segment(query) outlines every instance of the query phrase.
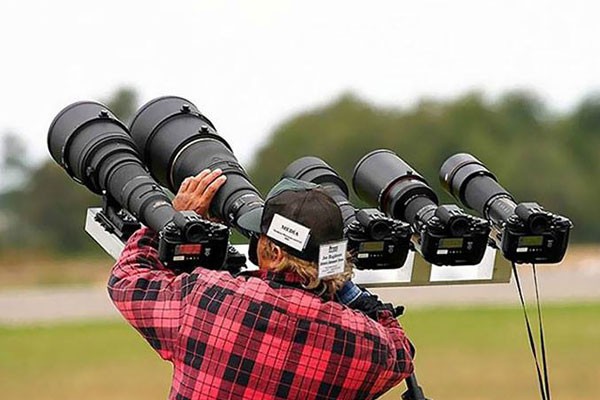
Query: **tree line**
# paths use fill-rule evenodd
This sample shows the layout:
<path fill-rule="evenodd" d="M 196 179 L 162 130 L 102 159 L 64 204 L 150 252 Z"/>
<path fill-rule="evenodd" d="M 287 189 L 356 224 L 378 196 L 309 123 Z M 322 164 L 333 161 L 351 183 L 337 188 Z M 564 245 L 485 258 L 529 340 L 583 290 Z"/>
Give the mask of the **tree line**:
<path fill-rule="evenodd" d="M 445 159 L 456 152 L 469 152 L 484 162 L 518 201 L 537 201 L 547 209 L 568 216 L 575 224 L 572 241 L 595 242 L 600 241 L 600 190 L 596 181 L 600 175 L 600 96 L 588 96 L 570 111 L 560 113 L 552 110 L 535 94 L 527 92 L 510 92 L 496 99 L 489 99 L 483 93 L 472 92 L 450 100 L 424 99 L 410 107 L 402 108 L 377 106 L 350 94 L 345 94 L 326 105 L 291 116 L 276 127 L 265 144 L 256 154 L 247 169 L 255 185 L 264 193 L 279 179 L 284 168 L 296 158 L 308 155 L 320 157 L 336 169 L 349 185 L 354 165 L 367 152 L 380 148 L 391 149 L 424 176 L 443 202 L 456 202 L 443 192 L 437 179 L 439 167 Z M 27 248 L 70 254 L 100 252 L 99 247 L 82 231 L 86 207 L 100 204 L 99 198 L 71 180 L 54 162 L 49 160 L 35 167 L 28 165 L 23 157 L 14 157 L 26 151 L 16 135 L 5 134 L 1 170 L 14 184 L 0 194 L 0 249 Z M 138 106 L 136 92 L 131 89 L 119 89 L 105 103 L 122 119 L 127 121 Z M 364 205 L 352 194 L 351 199 L 357 206 Z"/>
<path fill-rule="evenodd" d="M 258 151 L 249 170 L 255 184 L 264 194 L 280 177 L 282 172 L 289 163 L 302 156 L 311 155 L 322 158 L 338 172 L 351 188 L 351 177 L 356 162 L 371 150 L 382 148 L 391 149 L 426 178 L 443 203 L 456 203 L 442 188 L 438 179 L 439 168 L 448 157 L 458 152 L 468 152 L 480 159 L 497 177 L 500 183 L 519 201 L 536 201 L 549 210 L 568 216 L 574 222 L 573 241 L 596 242 L 600 240 L 600 188 L 596 180 L 600 177 L 600 96 L 589 96 L 567 113 L 552 112 L 536 94 L 525 92 L 510 92 L 494 100 L 487 99 L 482 93 L 473 92 L 451 100 L 422 100 L 413 107 L 399 108 L 376 106 L 351 94 L 345 94 L 324 107 L 313 109 L 292 117 L 280 124 L 263 148 Z M 350 198 L 355 205 L 363 205 L 353 194 Z"/>

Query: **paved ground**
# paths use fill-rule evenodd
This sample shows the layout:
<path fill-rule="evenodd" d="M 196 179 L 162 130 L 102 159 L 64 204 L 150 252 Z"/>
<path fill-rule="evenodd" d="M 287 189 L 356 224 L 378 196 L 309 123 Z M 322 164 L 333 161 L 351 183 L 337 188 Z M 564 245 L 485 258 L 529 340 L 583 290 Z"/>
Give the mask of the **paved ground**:
<path fill-rule="evenodd" d="M 385 300 L 411 307 L 430 306 L 457 305 L 504 304 L 520 304 L 514 277 L 509 284 L 494 284 L 430 287 L 410 287 L 398 289 L 381 289 L 377 291 Z M 547 267 L 538 269 L 538 280 L 542 305 L 546 303 L 567 302 L 583 302 L 600 301 L 600 259 L 596 265 L 574 269 L 568 269 L 560 267 Z M 535 292 L 531 267 L 520 267 L 519 274 L 527 302 L 535 301 Z"/>
<path fill-rule="evenodd" d="M 35 289 L 7 290 L 0 291 L 0 325 L 11 325 L 49 323 L 93 319 L 106 319 L 119 318 L 109 299 L 104 286 L 84 286 Z M 387 301 L 405 305 L 409 308 L 454 305 L 503 304 L 518 304 L 518 299 L 515 285 L 513 281 L 509 284 L 464 285 L 433 287 L 413 287 L 382 289 L 376 291 Z M 539 267 L 539 280 L 542 299 L 542 304 L 552 302 L 577 302 L 600 301 L 600 254 L 596 251 L 568 260 L 559 266 L 549 266 Z M 520 274 L 528 299 L 532 300 L 534 294 L 530 267 L 520 267 Z"/>

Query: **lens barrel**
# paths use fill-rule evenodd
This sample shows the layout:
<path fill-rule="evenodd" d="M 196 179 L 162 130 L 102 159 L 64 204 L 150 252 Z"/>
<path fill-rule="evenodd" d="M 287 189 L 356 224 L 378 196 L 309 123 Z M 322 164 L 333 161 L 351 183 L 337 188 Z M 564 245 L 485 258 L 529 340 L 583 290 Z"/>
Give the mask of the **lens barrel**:
<path fill-rule="evenodd" d="M 146 164 L 155 178 L 163 185 L 176 193 L 183 180 L 187 177 L 196 175 L 203 170 L 220 168 L 227 177 L 227 181 L 216 194 L 211 205 L 210 213 L 234 227 L 239 216 L 253 209 L 263 206 L 263 201 L 258 191 L 251 183 L 246 173 L 239 163 L 226 140 L 218 135 L 214 126 L 197 108 L 191 101 L 180 97 L 166 96 L 153 99 L 138 110 L 130 126 L 130 133 Z"/>
<path fill-rule="evenodd" d="M 125 126 L 101 103 L 87 101 L 72 104 L 63 109 L 52 122 L 48 132 L 48 147 L 53 158 L 67 173 L 74 180 L 84 185 L 93 192 L 99 194 L 107 193 L 118 203 L 147 225 L 158 231 L 171 220 L 175 212 L 172 207 L 168 198 L 147 172 L 140 159 Z"/>
<path fill-rule="evenodd" d="M 332 167 L 318 157 L 306 156 L 296 160 L 287 166 L 282 174 L 282 178 L 292 178 L 317 184 L 321 186 L 340 208 L 345 227 L 355 220 L 355 207 L 348 201 L 349 193 L 347 185 Z"/>
<path fill-rule="evenodd" d="M 354 190 L 361 199 L 372 205 L 377 205 L 385 213 L 394 218 L 406 221 L 412 224 L 417 219 L 417 211 L 428 205 L 436 206 L 438 202 L 437 196 L 427 184 L 426 180 L 396 154 L 389 150 L 381 149 L 370 152 L 364 156 L 357 164 L 354 170 L 352 181 Z"/>
<path fill-rule="evenodd" d="M 497 181 L 496 177 L 486 168 L 482 162 L 470 154 L 464 153 L 458 153 L 448 158 L 442 165 L 439 174 L 440 182 L 445 189 L 467 207 L 476 211 L 487 218 L 498 222 L 507 220 L 515 212 L 516 204 L 512 197 Z"/>

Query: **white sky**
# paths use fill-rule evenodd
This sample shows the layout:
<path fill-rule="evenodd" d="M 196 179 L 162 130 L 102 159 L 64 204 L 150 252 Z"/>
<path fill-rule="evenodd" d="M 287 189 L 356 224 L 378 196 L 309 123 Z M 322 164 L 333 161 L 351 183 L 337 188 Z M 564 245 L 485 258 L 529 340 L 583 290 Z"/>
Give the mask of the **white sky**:
<path fill-rule="evenodd" d="M 0 131 L 11 130 L 24 135 L 36 161 L 46 157 L 46 131 L 55 113 L 71 102 L 86 99 L 103 100 L 120 85 L 131 85 L 140 91 L 142 103 L 158 95 L 180 95 L 192 101 L 212 120 L 243 163 L 249 161 L 254 151 L 282 120 L 306 108 L 325 103 L 348 89 L 368 100 L 387 105 L 409 105 L 422 96 L 451 97 L 477 87 L 494 96 L 516 86 L 536 90 L 553 108 L 568 109 L 587 93 L 600 89 L 600 3 L 592 1 L 481 1 L 261 1 L 65 1 L 0 0 Z"/>

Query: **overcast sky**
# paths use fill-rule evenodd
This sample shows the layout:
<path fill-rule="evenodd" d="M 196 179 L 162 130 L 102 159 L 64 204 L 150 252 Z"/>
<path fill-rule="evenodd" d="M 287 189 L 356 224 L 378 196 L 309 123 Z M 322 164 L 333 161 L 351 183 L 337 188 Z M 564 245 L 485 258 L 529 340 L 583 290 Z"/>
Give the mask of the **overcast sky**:
<path fill-rule="evenodd" d="M 209 117 L 232 146 L 238 157 L 245 163 L 279 123 L 296 112 L 325 103 L 348 89 L 377 104 L 406 106 L 423 96 L 452 97 L 476 87 L 493 96 L 510 89 L 525 87 L 537 91 L 554 109 L 568 109 L 587 93 L 600 89 L 600 45 L 599 2 L 590 1 L 461 1 L 209 1 L 65 1 L 0 0 L 0 131 L 11 130 L 24 136 L 36 161 L 46 157 L 46 133 L 53 116 L 68 103 L 85 99 L 102 100 L 121 85 L 130 85 L 139 90 L 143 102 L 160 95 L 174 94 L 189 98 Z"/>

